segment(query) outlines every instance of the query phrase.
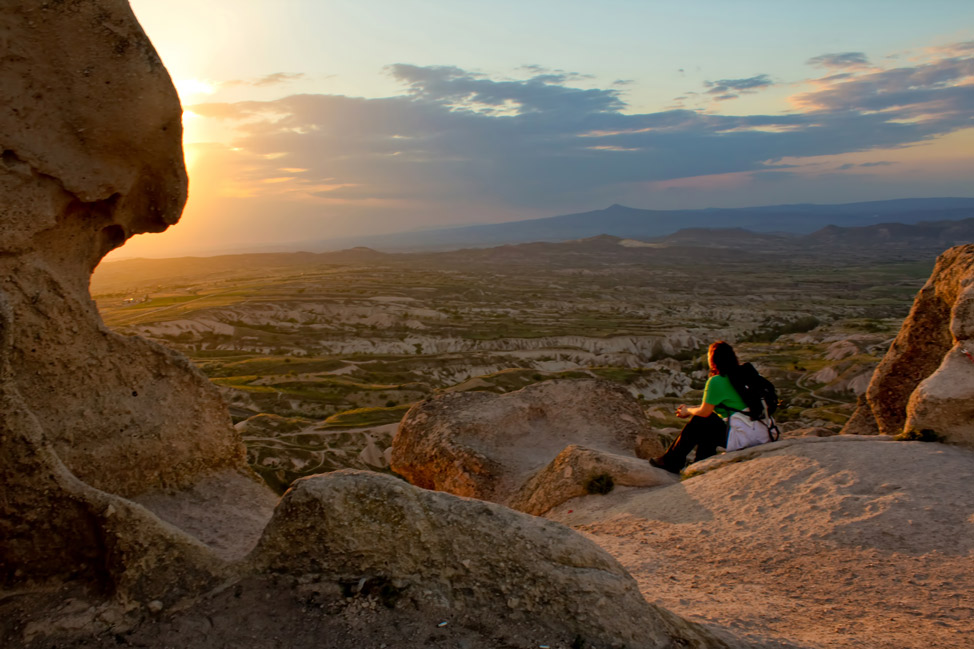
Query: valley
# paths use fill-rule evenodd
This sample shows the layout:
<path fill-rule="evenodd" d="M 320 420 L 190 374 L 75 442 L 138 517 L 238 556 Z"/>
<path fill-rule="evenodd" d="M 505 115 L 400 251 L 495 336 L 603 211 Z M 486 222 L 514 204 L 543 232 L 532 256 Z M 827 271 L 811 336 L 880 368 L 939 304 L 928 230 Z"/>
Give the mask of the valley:
<path fill-rule="evenodd" d="M 92 277 L 91 290 L 106 324 L 121 333 L 141 335 L 184 353 L 222 391 L 246 445 L 250 464 L 280 493 L 297 477 L 344 467 L 388 471 L 388 449 L 397 424 L 411 405 L 439 391 L 474 390 L 509 392 L 537 382 L 563 378 L 601 378 L 622 384 L 640 400 L 656 428 L 675 433 L 680 422 L 671 414 L 678 403 L 698 400 L 706 375 L 703 353 L 713 339 L 733 341 L 742 360 L 753 361 L 776 385 L 784 403 L 778 417 L 786 431 L 817 429 L 817 435 L 837 431 L 846 420 L 936 260 L 929 250 L 867 244 L 819 249 L 765 236 L 758 255 L 750 234 L 710 232 L 690 238 L 680 232 L 668 239 L 641 241 L 604 236 L 559 243 L 536 243 L 438 253 L 388 254 L 362 248 L 330 253 L 289 253 L 164 260 L 131 260 L 103 264 Z"/>

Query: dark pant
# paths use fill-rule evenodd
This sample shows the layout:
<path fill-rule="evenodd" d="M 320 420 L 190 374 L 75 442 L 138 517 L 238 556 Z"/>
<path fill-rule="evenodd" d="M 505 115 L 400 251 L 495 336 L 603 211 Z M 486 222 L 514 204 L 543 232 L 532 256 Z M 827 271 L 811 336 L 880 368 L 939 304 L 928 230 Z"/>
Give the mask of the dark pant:
<path fill-rule="evenodd" d="M 723 419 L 715 413 L 707 417 L 693 416 L 682 430 L 679 436 L 670 446 L 662 457 L 662 461 L 670 470 L 679 471 L 685 466 L 687 456 L 696 445 L 696 461 L 702 460 L 715 454 L 718 446 L 726 447 L 727 441 L 727 426 Z"/>

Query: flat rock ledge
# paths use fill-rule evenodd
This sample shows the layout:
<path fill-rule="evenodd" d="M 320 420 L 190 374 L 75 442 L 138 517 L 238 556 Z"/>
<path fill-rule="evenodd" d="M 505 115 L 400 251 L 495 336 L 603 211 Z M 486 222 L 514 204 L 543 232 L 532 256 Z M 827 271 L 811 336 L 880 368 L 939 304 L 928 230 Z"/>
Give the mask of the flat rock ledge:
<path fill-rule="evenodd" d="M 893 436 L 885 435 L 873 435 L 869 436 L 853 435 L 833 435 L 825 437 L 818 437 L 814 436 L 784 439 L 778 441 L 747 448 L 736 451 L 723 453 L 689 465 L 681 473 L 681 478 L 689 478 L 713 471 L 729 464 L 746 461 L 764 455 L 792 447 L 814 444 L 858 443 L 882 441 L 896 441 Z"/>

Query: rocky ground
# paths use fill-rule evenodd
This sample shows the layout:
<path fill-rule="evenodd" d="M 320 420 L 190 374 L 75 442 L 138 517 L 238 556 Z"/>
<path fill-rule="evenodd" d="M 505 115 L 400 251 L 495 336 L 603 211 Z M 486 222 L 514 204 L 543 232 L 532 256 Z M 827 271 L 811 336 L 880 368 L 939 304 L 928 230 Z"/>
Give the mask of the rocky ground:
<path fill-rule="evenodd" d="M 609 494 L 580 497 L 556 507 L 546 517 L 574 528 L 610 552 L 633 575 L 648 601 L 700 624 L 722 639 L 752 647 L 817 649 L 875 647 L 894 649 L 963 649 L 974 632 L 974 532 L 974 452 L 938 444 L 845 436 L 785 441 L 739 456 L 708 460 L 702 472 L 670 486 L 651 488 L 618 487 Z M 127 615 L 80 588 L 45 593 L 5 592 L 0 598 L 3 638 L 24 637 L 26 647 L 88 648 L 101 647 L 303 647 L 326 638 L 330 647 L 465 647 L 470 649 L 587 646 L 583 639 L 546 633 L 483 609 L 472 616 L 441 608 L 397 604 L 379 584 L 340 584 L 271 576 L 244 578 L 225 583 L 187 607 Z"/>
<path fill-rule="evenodd" d="M 95 649 L 123 647 L 218 649 L 229 647 L 291 649 L 324 646 L 336 649 L 425 649 L 429 647 L 463 647 L 467 649 L 519 649 L 546 645 L 554 649 L 568 649 L 583 645 L 560 633 L 540 633 L 530 625 L 500 618 L 491 611 L 480 611 L 476 618 L 458 616 L 453 610 L 430 607 L 390 608 L 388 600 L 373 592 L 353 593 L 333 584 L 296 583 L 288 580 L 248 578 L 236 582 L 195 602 L 192 608 L 141 615 L 127 614 L 77 586 L 44 593 L 0 593 L 0 608 L 5 616 L 0 626 L 0 636 L 24 648 L 73 649 Z"/>
<path fill-rule="evenodd" d="M 969 647 L 974 631 L 974 493 L 974 451 L 936 444 L 843 436 L 834 438 L 787 441 L 766 447 L 746 461 L 734 462 L 732 457 L 711 460 L 711 470 L 671 486 L 651 490 L 620 488 L 605 496 L 588 496 L 561 504 L 547 516 L 575 528 L 609 551 L 634 575 L 648 600 L 697 622 L 735 633 L 757 644 L 782 643 L 811 648 L 958 649 Z"/>

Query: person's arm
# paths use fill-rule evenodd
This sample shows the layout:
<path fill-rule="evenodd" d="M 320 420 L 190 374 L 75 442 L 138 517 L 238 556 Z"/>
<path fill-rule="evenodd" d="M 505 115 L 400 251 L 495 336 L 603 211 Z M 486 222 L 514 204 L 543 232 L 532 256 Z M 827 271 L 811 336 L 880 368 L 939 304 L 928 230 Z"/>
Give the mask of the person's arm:
<path fill-rule="evenodd" d="M 694 416 L 709 417 L 714 411 L 715 404 L 707 401 L 716 401 L 713 397 L 717 396 L 713 392 L 716 386 L 715 381 L 718 377 L 712 376 L 708 380 L 704 388 L 704 392 L 701 404 L 696 407 L 689 407 L 683 404 L 678 407 L 676 414 L 679 418 L 689 418 Z"/>
<path fill-rule="evenodd" d="M 691 407 L 681 404 L 678 408 L 676 412 L 677 417 L 682 418 L 689 418 L 693 416 L 708 417 L 714 412 L 714 405 L 704 402 L 699 406 L 695 407 Z"/>

